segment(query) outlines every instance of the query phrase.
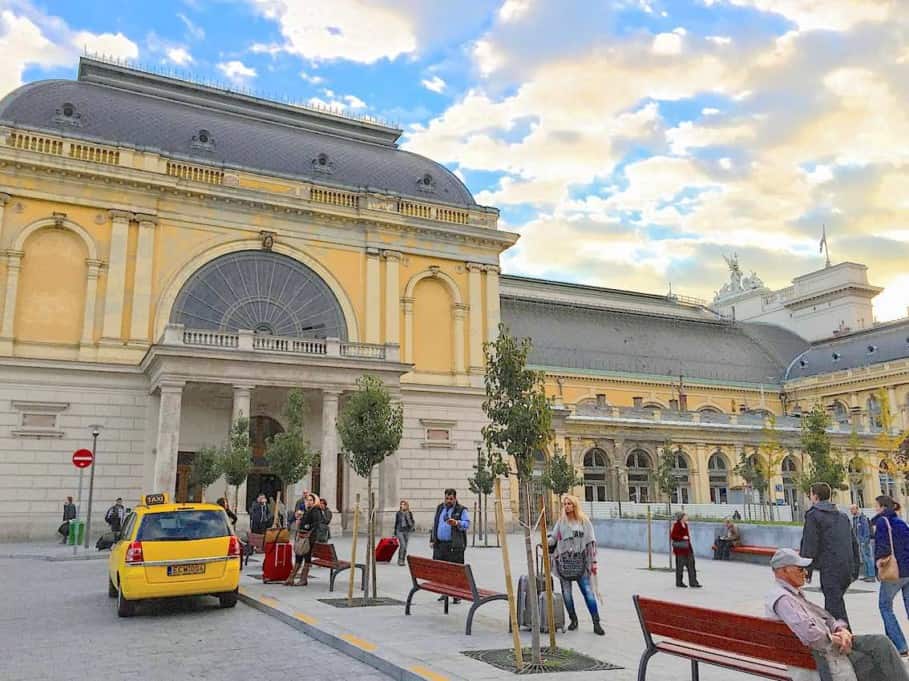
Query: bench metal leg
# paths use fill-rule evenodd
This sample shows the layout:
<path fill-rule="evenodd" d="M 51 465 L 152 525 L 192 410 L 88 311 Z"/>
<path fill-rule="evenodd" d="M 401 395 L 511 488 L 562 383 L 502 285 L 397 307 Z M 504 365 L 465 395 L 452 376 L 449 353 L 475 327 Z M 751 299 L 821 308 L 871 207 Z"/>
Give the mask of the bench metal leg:
<path fill-rule="evenodd" d="M 637 681 L 646 681 L 646 676 L 648 664 L 650 660 L 658 651 L 654 648 L 647 648 L 642 655 L 639 665 Z"/>
<path fill-rule="evenodd" d="M 482 602 L 478 603 L 474 603 L 469 610 L 466 623 L 466 635 L 470 636 L 472 628 L 472 621 L 476 610 L 479 606 L 483 604 Z"/>
<path fill-rule="evenodd" d="M 444 607 L 444 614 L 448 615 L 449 611 L 449 598 L 446 594 L 443 601 Z"/>
<path fill-rule="evenodd" d="M 697 660 L 691 660 L 691 681 L 699 681 L 699 668 Z"/>
<path fill-rule="evenodd" d="M 420 590 L 419 587 L 414 586 L 410 591 L 406 600 L 405 609 L 405 615 L 411 615 L 410 611 L 412 599 L 416 592 Z"/>

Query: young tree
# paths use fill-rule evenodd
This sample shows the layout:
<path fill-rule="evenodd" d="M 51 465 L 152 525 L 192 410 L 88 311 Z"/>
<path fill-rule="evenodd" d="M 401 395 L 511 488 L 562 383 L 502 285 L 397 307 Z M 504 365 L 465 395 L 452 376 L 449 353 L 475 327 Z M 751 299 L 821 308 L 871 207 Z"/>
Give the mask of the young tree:
<path fill-rule="evenodd" d="M 192 486 L 200 488 L 202 501 L 205 502 L 205 490 L 219 478 L 222 473 L 220 465 L 219 448 L 209 446 L 201 448 L 193 455 L 190 479 Z"/>
<path fill-rule="evenodd" d="M 527 368 L 527 357 L 531 348 L 530 339 L 516 340 L 504 325 L 500 323 L 498 339 L 485 345 L 486 373 L 485 379 L 486 395 L 483 408 L 489 422 L 482 431 L 487 448 L 499 458 L 503 455 L 513 457 L 523 504 L 524 517 L 522 521 L 525 542 L 532 635 L 532 664 L 541 668 L 540 629 L 532 532 L 532 476 L 535 452 L 546 449 L 553 437 L 550 406 L 544 390 L 543 374 Z"/>
<path fill-rule="evenodd" d="M 266 442 L 265 458 L 272 472 L 282 481 L 282 497 L 286 506 L 288 487 L 296 483 L 304 477 L 311 467 L 317 454 L 312 448 L 304 432 L 304 421 L 307 408 L 304 393 L 300 390 L 294 389 L 289 391 L 284 413 L 287 426 L 284 432 L 275 435 Z M 278 518 L 280 505 L 276 500 L 275 518 Z"/>
<path fill-rule="evenodd" d="M 892 411 L 888 394 L 886 390 L 880 389 L 876 395 L 880 409 L 880 432 L 876 438 L 878 447 L 884 453 L 884 457 L 892 471 L 899 471 L 905 478 L 909 470 L 909 459 L 907 455 L 906 443 L 909 436 L 909 431 L 899 432 L 895 417 Z"/>
<path fill-rule="evenodd" d="M 557 501 L 561 501 L 561 497 L 570 492 L 573 488 L 584 484 L 584 478 L 577 471 L 569 456 L 564 455 L 559 447 L 555 446 L 552 456 L 548 458 L 541 480 L 543 487 L 556 495 Z M 553 524 L 558 519 L 559 507 L 556 507 L 553 517 Z"/>
<path fill-rule="evenodd" d="M 403 407 L 398 403 L 394 403 L 388 391 L 380 379 L 374 376 L 364 375 L 357 380 L 358 390 L 349 396 L 339 414 L 336 425 L 343 454 L 357 475 L 367 480 L 368 514 L 368 552 L 366 564 L 366 582 L 371 585 L 372 599 L 377 597 L 375 557 L 375 502 L 373 494 L 373 469 L 397 450 L 403 433 Z"/>
<path fill-rule="evenodd" d="M 474 466 L 474 475 L 468 479 L 469 490 L 478 497 L 478 516 L 475 520 L 479 526 L 481 538 L 488 547 L 488 528 L 487 507 L 488 497 L 493 491 L 495 477 L 490 466 L 491 455 L 485 454 L 481 447 L 477 447 L 477 462 Z"/>
<path fill-rule="evenodd" d="M 657 461 L 657 465 L 655 473 L 655 482 L 659 491 L 666 495 L 668 516 L 672 515 L 671 508 L 672 496 L 679 487 L 679 480 L 677 476 L 677 457 L 679 454 L 678 449 L 674 445 L 671 439 L 667 438 L 664 442 Z"/>
<path fill-rule="evenodd" d="M 749 455 L 743 450 L 739 456 L 739 462 L 733 467 L 734 472 L 742 478 L 748 486 L 757 491 L 762 501 L 769 484 L 769 480 L 766 471 L 762 468 L 760 460 L 757 454 Z"/>
<path fill-rule="evenodd" d="M 827 483 L 833 491 L 848 489 L 844 484 L 846 466 L 831 455 L 831 442 L 827 429 L 830 424 L 830 418 L 823 406 L 816 404 L 811 411 L 802 416 L 801 446 L 804 453 L 810 458 L 808 474 L 801 477 L 802 485 L 809 485 L 818 482 Z"/>
<path fill-rule="evenodd" d="M 250 446 L 249 419 L 245 417 L 240 417 L 232 424 L 227 445 L 220 450 L 219 466 L 228 485 L 233 485 L 235 490 L 234 511 L 239 513 L 239 487 L 246 481 L 251 465 L 252 450 Z"/>
<path fill-rule="evenodd" d="M 780 471 L 780 465 L 789 452 L 781 443 L 781 437 L 777 425 L 776 415 L 769 414 L 762 429 L 762 439 L 757 452 L 757 457 L 760 462 L 760 466 L 767 479 L 767 494 L 765 500 L 770 513 L 770 519 L 773 520 L 773 501 L 769 492 L 769 484 L 774 472 Z"/>

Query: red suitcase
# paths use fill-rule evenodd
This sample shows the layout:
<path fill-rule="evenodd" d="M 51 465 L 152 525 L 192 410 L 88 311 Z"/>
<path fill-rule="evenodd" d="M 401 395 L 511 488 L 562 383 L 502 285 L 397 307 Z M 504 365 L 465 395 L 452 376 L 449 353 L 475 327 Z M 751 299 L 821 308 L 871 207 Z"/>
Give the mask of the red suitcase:
<path fill-rule="evenodd" d="M 265 545 L 265 556 L 263 562 L 263 570 L 262 577 L 263 583 L 283 581 L 290 575 L 294 561 L 293 545 L 289 542 L 285 543 L 276 543 L 269 543 Z"/>
<path fill-rule="evenodd" d="M 377 562 L 390 562 L 399 546 L 399 540 L 395 537 L 388 538 L 382 538 L 377 545 L 375 551 L 375 558 Z"/>

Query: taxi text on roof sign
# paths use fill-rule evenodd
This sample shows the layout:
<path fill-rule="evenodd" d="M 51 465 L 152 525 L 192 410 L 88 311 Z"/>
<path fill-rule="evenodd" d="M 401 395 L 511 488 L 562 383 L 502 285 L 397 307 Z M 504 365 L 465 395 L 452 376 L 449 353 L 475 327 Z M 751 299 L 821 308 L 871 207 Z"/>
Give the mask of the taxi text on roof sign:
<path fill-rule="evenodd" d="M 148 494 L 143 497 L 143 505 L 148 506 L 166 504 L 170 503 L 169 495 L 166 493 L 157 493 L 155 494 Z"/>

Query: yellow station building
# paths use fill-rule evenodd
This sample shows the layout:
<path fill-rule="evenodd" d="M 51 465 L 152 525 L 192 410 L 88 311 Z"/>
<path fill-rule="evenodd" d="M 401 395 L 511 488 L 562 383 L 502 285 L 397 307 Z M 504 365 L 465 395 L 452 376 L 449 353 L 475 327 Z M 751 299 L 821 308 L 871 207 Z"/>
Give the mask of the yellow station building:
<path fill-rule="evenodd" d="M 861 312 L 876 292 L 859 264 L 831 267 L 809 313 L 800 312 L 805 297 L 740 286 L 727 295 L 769 298 L 758 322 L 737 321 L 696 301 L 500 275 L 499 257 L 518 237 L 497 228 L 497 210 L 477 205 L 467 188 L 441 164 L 397 148 L 401 131 L 378 123 L 273 102 L 83 57 L 77 81 L 44 81 L 22 86 L 0 103 L 0 538 L 47 537 L 59 522 L 63 497 L 75 493 L 78 474 L 69 461 L 72 451 L 91 443 L 91 429 L 99 424 L 95 508 L 99 515 L 114 498 L 135 499 L 149 488 L 190 497 L 189 470 L 194 451 L 224 441 L 233 419 L 250 417 L 254 468 L 240 502 L 277 486 L 263 459 L 266 439 L 281 429 L 287 390 L 300 387 L 307 394 L 307 434 L 322 454 L 319 468 L 297 486 L 318 490 L 346 525 L 356 496 L 366 487 L 342 461 L 333 424 L 340 404 L 363 372 L 379 375 L 405 407 L 405 431 L 399 454 L 382 465 L 378 483 L 381 507 L 389 514 L 406 497 L 424 526 L 446 486 L 458 487 L 464 500 L 483 421 L 483 343 L 494 337 L 500 319 L 535 342 L 533 362 L 544 370 L 556 410 L 557 440 L 588 478 L 583 493 L 591 503 L 660 498 L 651 478 L 656 453 L 668 434 L 679 447 L 680 501 L 692 504 L 729 501 L 740 484 L 731 467 L 759 443 L 766 415 L 775 414 L 784 445 L 792 449 L 773 484 L 779 498 L 798 504 L 791 474 L 802 469 L 796 413 L 819 401 L 835 413 L 834 446 L 861 443 L 853 487 L 867 501 L 894 480 L 879 470 L 880 388 L 900 428 L 909 427 L 909 322 L 876 326 Z M 823 335 L 817 305 L 851 310 L 854 329 Z M 810 314 L 810 333 L 784 319 L 787 309 L 794 319 Z"/>

